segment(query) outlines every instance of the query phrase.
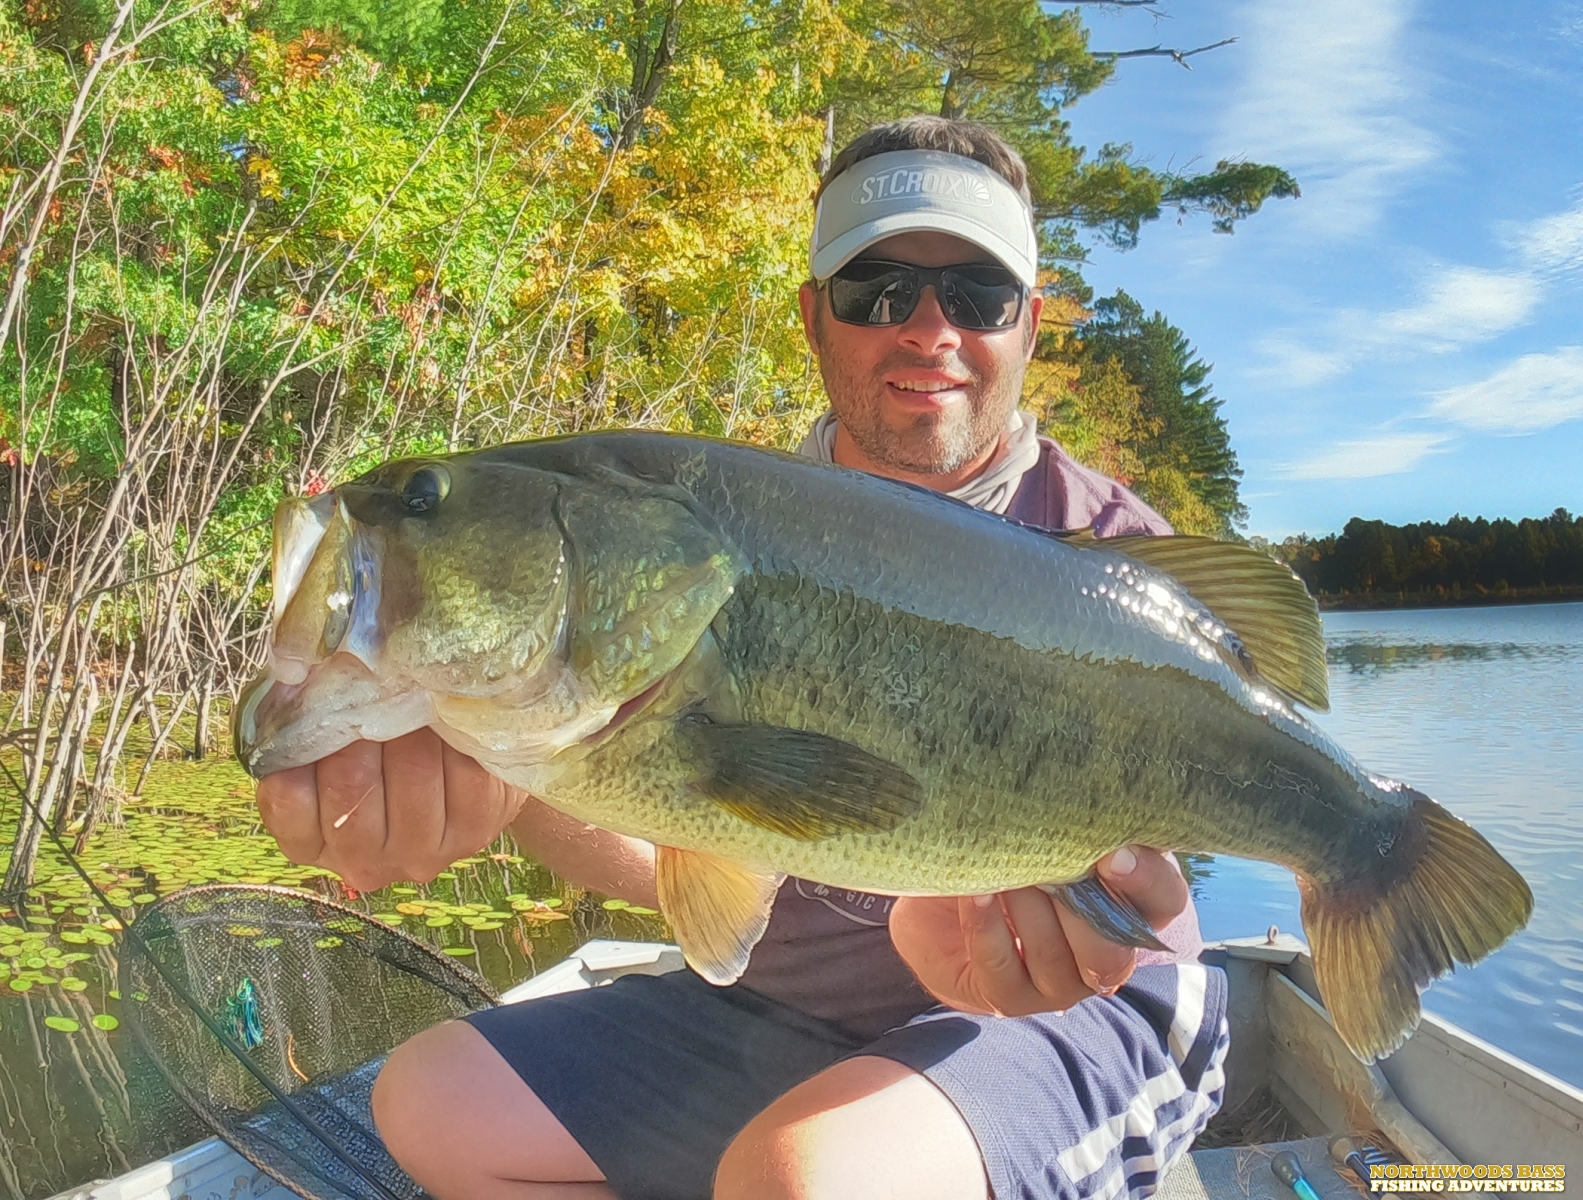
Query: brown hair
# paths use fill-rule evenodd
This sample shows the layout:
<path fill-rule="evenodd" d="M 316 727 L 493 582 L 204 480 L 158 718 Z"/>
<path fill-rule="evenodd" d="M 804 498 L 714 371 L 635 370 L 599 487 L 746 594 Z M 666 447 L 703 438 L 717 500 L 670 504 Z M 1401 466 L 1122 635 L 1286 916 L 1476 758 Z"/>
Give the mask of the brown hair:
<path fill-rule="evenodd" d="M 871 127 L 853 140 L 835 157 L 822 179 L 815 201 L 834 179 L 858 162 L 884 153 L 907 150 L 924 150 L 953 154 L 969 158 L 988 166 L 1008 182 L 1031 207 L 1027 167 L 1019 153 L 991 128 L 975 122 L 929 115 L 917 115 Z"/>

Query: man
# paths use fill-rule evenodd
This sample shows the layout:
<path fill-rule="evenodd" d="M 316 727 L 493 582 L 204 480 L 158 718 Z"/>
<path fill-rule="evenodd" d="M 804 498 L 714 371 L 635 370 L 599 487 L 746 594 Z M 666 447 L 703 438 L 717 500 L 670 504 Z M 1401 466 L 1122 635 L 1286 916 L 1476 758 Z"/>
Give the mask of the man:
<path fill-rule="evenodd" d="M 913 1200 L 1144 1195 L 1217 1106 L 1225 1047 L 1224 978 L 1193 963 L 1199 940 L 1184 881 L 1169 856 L 1134 846 L 1111 855 L 1100 871 L 1178 950 L 1142 965 L 1034 888 L 985 897 L 892 899 L 788 879 L 742 981 L 717 989 L 691 973 L 622 979 L 610 987 L 500 1009 L 428 1031 L 394 1051 L 374 1090 L 374 1116 L 396 1159 L 439 1200 L 626 1197 L 907 1197 Z M 928 487 L 1030 523 L 1111 533 L 1169 532 L 1162 519 L 1123 487 L 1077 465 L 1016 409 L 1043 302 L 1035 288 L 1036 244 L 1023 163 L 992 131 L 962 122 L 918 117 L 868 131 L 834 161 L 821 192 L 802 316 L 832 404 L 803 449 L 819 458 Z M 356 744 L 313 766 L 269 777 L 258 786 L 264 820 L 291 858 L 331 866 L 359 888 L 432 875 L 511 825 L 523 847 L 561 874 L 594 889 L 655 906 L 652 846 L 585 826 L 509 789 L 426 731 L 384 745 Z"/>

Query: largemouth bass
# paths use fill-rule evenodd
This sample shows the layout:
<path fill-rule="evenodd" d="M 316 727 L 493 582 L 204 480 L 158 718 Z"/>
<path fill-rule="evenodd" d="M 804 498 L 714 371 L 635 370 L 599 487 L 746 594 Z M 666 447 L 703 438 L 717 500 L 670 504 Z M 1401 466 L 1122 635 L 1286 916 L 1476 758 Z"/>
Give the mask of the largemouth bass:
<path fill-rule="evenodd" d="M 1365 1061 L 1390 1053 L 1417 1024 L 1420 992 L 1435 977 L 1487 955 L 1527 922 L 1533 901 L 1524 879 L 1474 830 L 1417 790 L 1367 773 L 1295 708 L 1327 706 L 1323 639 L 1314 602 L 1288 569 L 1244 547 L 1195 538 L 1057 536 L 1025 528 L 918 488 L 749 446 L 673 435 L 615 431 L 386 464 L 317 498 L 283 501 L 276 515 L 274 628 L 268 667 L 237 706 L 237 755 L 255 776 L 316 760 L 359 737 L 383 741 L 426 726 L 509 782 L 585 821 L 655 843 L 660 901 L 691 966 L 717 984 L 741 975 L 784 873 L 872 893 L 957 895 L 1084 880 L 1102 855 L 1131 843 L 1270 860 L 1296 872 L 1319 985 L 1342 1038 Z"/>

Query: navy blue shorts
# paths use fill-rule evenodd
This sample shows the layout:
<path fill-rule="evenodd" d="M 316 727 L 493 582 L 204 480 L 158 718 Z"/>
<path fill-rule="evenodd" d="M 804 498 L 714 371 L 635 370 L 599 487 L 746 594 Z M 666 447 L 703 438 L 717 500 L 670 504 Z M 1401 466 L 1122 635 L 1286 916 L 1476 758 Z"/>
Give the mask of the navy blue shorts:
<path fill-rule="evenodd" d="M 867 1043 L 744 987 L 715 988 L 688 970 L 661 976 L 626 976 L 607 986 L 496 1008 L 468 1017 L 593 1159 L 621 1200 L 708 1200 L 717 1162 L 738 1132 L 777 1097 L 841 1059 L 859 1054 L 890 1058 L 923 1073 L 958 1107 L 979 1144 L 995 1200 L 1111 1200 L 1124 1194 L 1148 1195 L 1165 1168 L 1183 1153 L 1220 1103 L 1227 1037 L 1225 976 L 1219 969 L 1190 964 L 1143 967 L 1114 997 L 1088 999 L 1065 1013 L 1021 1018 L 976 1017 L 937 1007 Z"/>

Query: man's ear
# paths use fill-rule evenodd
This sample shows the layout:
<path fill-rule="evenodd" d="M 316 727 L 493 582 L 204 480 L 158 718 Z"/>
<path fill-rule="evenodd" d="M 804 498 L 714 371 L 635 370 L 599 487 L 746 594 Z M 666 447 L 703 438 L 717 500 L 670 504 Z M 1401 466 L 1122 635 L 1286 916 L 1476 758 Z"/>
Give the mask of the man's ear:
<path fill-rule="evenodd" d="M 1025 361 L 1031 361 L 1037 345 L 1037 339 L 1045 296 L 1039 291 L 1034 291 L 1030 297 L 1028 307 L 1030 322 L 1029 333 L 1025 350 Z"/>
<path fill-rule="evenodd" d="M 804 281 L 799 290 L 798 297 L 805 336 L 812 352 L 817 355 L 819 350 L 816 332 L 816 323 L 818 299 L 818 291 L 812 281 Z"/>

